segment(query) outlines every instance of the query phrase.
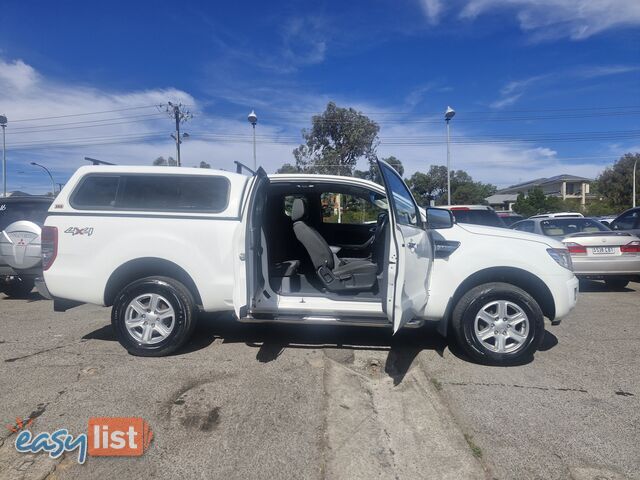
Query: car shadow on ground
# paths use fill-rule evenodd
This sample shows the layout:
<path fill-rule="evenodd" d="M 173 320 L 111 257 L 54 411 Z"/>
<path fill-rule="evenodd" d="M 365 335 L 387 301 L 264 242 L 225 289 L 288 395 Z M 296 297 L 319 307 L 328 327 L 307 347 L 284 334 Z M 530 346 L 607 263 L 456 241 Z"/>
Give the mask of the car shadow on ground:
<path fill-rule="evenodd" d="M 26 301 L 29 303 L 40 301 L 47 300 L 45 297 L 41 296 L 38 292 L 34 290 L 25 297 L 20 298 L 16 297 L 10 297 L 0 291 L 0 300 L 5 301 Z"/>
<path fill-rule="evenodd" d="M 435 326 L 428 325 L 418 329 L 403 329 L 393 336 L 390 329 L 345 326 L 242 323 L 237 321 L 229 314 L 201 314 L 192 338 L 172 355 L 183 355 L 207 348 L 216 340 L 226 343 L 243 343 L 249 347 L 256 349 L 256 362 L 267 363 L 276 361 L 286 349 L 299 349 L 324 350 L 328 358 L 343 363 L 353 362 L 353 351 L 368 351 L 387 352 L 384 368 L 385 373 L 394 380 L 394 385 L 399 385 L 413 364 L 420 351 L 433 350 L 442 358 L 446 348 L 456 357 L 467 362 L 473 362 L 453 341 L 442 337 L 436 330 Z M 117 341 L 110 323 L 102 327 L 87 334 L 81 338 L 107 341 Z M 539 351 L 548 351 L 559 343 L 557 338 L 547 330 Z M 518 366 L 531 362 L 534 358 L 522 359 Z"/>
<path fill-rule="evenodd" d="M 634 281 L 630 281 L 630 283 L 624 288 L 617 290 L 613 290 L 606 285 L 604 281 L 598 280 L 585 279 L 581 278 L 579 281 L 579 292 L 582 293 L 610 292 L 617 292 L 619 293 L 640 291 L 640 284 Z"/>
<path fill-rule="evenodd" d="M 424 350 L 434 350 L 441 356 L 448 345 L 446 340 L 437 333 L 434 327 L 426 327 L 418 329 L 408 329 L 392 335 L 391 329 L 344 326 L 321 325 L 265 324 L 248 324 L 237 322 L 231 316 L 205 315 L 200 319 L 193 341 L 199 342 L 201 338 L 214 336 L 224 343 L 243 343 L 250 347 L 257 349 L 256 360 L 261 363 L 269 363 L 277 360 L 286 349 L 300 349 L 325 350 L 328 358 L 343 363 L 353 362 L 353 355 L 348 351 L 370 351 L 387 352 L 384 368 L 385 373 L 391 377 L 396 385 L 400 384 L 419 353 Z"/>

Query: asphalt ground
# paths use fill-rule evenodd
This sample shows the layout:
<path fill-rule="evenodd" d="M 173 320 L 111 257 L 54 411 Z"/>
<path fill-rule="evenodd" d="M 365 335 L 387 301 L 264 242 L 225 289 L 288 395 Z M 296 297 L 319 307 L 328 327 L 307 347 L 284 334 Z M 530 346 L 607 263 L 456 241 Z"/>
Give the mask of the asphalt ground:
<path fill-rule="evenodd" d="M 0 479 L 159 478 L 252 478 L 529 479 L 640 479 L 640 283 L 631 283 L 624 292 L 608 292 L 600 282 L 583 282 L 577 308 L 557 327 L 548 325 L 543 347 L 533 361 L 520 366 L 504 368 L 473 364 L 431 329 L 409 330 L 392 337 L 390 331 L 378 329 L 238 324 L 228 315 L 206 315 L 201 318 L 193 338 L 178 354 L 164 358 L 139 358 L 128 355 L 112 334 L 109 309 L 84 305 L 63 313 L 53 313 L 52 303 L 34 294 L 27 300 L 0 299 Z M 35 433 L 66 428 L 73 434 L 86 433 L 89 417 L 144 417 L 153 431 L 153 441 L 143 457 L 91 457 L 81 466 L 74 451 L 54 460 L 43 454 L 18 453 L 14 447 L 15 435 L 4 425 L 14 425 L 17 418 L 33 418 L 29 429 Z"/>

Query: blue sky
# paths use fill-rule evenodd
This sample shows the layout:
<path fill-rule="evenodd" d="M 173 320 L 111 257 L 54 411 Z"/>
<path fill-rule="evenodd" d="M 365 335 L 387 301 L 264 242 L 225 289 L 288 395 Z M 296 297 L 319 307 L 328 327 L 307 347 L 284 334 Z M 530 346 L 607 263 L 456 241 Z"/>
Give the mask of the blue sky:
<path fill-rule="evenodd" d="M 187 104 L 195 116 L 183 128 L 192 135 L 183 145 L 183 163 L 192 166 L 203 160 L 218 168 L 231 169 L 233 160 L 251 162 L 250 128 L 245 116 L 254 107 L 258 115 L 258 158 L 269 172 L 293 158 L 291 152 L 313 113 L 320 112 L 329 100 L 361 110 L 381 124 L 379 154 L 400 157 L 409 174 L 446 161 L 442 113 L 448 104 L 458 111 L 452 123 L 452 167 L 466 169 L 474 178 L 503 186 L 536 177 L 565 173 L 594 176 L 626 151 L 640 151 L 640 2 L 629 0 L 382 0 L 342 2 L 159 2 L 32 2 L 5 0 L 0 11 L 0 112 L 8 116 L 9 189 L 46 192 L 49 177 L 28 163 L 35 161 L 50 167 L 58 182 L 64 182 L 86 155 L 120 163 L 150 164 L 156 156 L 174 155 L 170 120 L 153 106 L 171 100 Z"/>

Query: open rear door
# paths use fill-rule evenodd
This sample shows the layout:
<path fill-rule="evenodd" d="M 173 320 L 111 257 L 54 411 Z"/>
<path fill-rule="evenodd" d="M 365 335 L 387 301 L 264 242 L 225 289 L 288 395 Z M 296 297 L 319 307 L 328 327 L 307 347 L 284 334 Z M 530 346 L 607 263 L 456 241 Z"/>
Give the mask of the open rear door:
<path fill-rule="evenodd" d="M 263 253 L 261 243 L 262 222 L 264 217 L 269 180 L 266 172 L 261 166 L 250 181 L 249 191 L 246 197 L 241 216 L 241 224 L 236 232 L 234 240 L 234 289 L 233 296 L 235 313 L 240 318 L 244 318 L 250 313 L 254 298 L 263 290 L 265 281 L 262 269 L 261 257 Z"/>
<path fill-rule="evenodd" d="M 382 290 L 386 292 L 383 302 L 384 309 L 389 319 L 393 324 L 394 334 L 411 319 L 423 316 L 428 299 L 428 281 L 433 254 L 429 235 L 422 220 L 418 206 L 408 188 L 398 173 L 386 162 L 377 160 L 386 191 L 390 210 L 389 214 L 391 245 L 386 267 L 386 287 Z"/>

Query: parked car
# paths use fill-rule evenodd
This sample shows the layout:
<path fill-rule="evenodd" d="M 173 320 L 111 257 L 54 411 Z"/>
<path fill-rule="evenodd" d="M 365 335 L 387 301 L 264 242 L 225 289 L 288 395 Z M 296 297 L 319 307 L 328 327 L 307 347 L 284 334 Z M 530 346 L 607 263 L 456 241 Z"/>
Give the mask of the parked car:
<path fill-rule="evenodd" d="M 575 274 L 580 278 L 602 279 L 612 289 L 623 289 L 633 277 L 640 274 L 640 238 L 629 233 L 612 231 L 607 227 L 594 219 L 582 218 L 531 218 L 512 225 L 512 229 L 548 236 L 561 240 L 567 247 L 571 255 Z"/>
<path fill-rule="evenodd" d="M 640 207 L 636 207 L 627 210 L 621 214 L 611 222 L 610 226 L 612 230 L 619 231 L 624 231 L 640 236 Z"/>
<path fill-rule="evenodd" d="M 588 217 L 598 221 L 604 225 L 608 227 L 610 227 L 610 225 L 617 216 L 615 215 L 606 215 L 604 216 Z"/>
<path fill-rule="evenodd" d="M 528 218 L 534 219 L 539 218 L 581 218 L 585 216 L 581 213 L 575 212 L 557 212 L 555 213 L 546 213 L 534 215 Z"/>
<path fill-rule="evenodd" d="M 514 223 L 523 219 L 525 218 L 521 215 L 517 214 L 513 212 L 497 212 L 498 215 L 507 227 L 511 226 Z"/>
<path fill-rule="evenodd" d="M 32 291 L 37 280 L 42 276 L 40 242 L 41 244 L 41 229 L 52 201 L 52 197 L 28 196 L 0 198 L 0 291 L 13 298 L 24 298 Z"/>
<path fill-rule="evenodd" d="M 451 211 L 457 223 L 471 224 L 488 226 L 506 228 L 506 225 L 492 207 L 484 205 L 450 205 L 442 207 Z"/>
<path fill-rule="evenodd" d="M 451 213 L 443 209 L 420 210 L 402 178 L 386 162 L 378 162 L 384 185 L 346 176 L 287 174 L 267 176 L 263 169 L 250 177 L 224 171 L 167 167 L 99 166 L 81 167 L 69 180 L 50 211 L 43 232 L 44 277 L 59 312 L 81 302 L 112 306 L 112 325 L 121 344 L 133 355 L 158 356 L 172 353 L 188 339 L 195 325 L 197 311 L 234 311 L 240 322 L 254 322 L 388 327 L 394 332 L 432 322 L 443 336 L 451 331 L 470 357 L 484 363 L 510 364 L 531 356 L 542 343 L 545 315 L 556 325 L 576 305 L 578 286 L 567 249 L 555 240 L 499 228 L 454 223 Z"/>

